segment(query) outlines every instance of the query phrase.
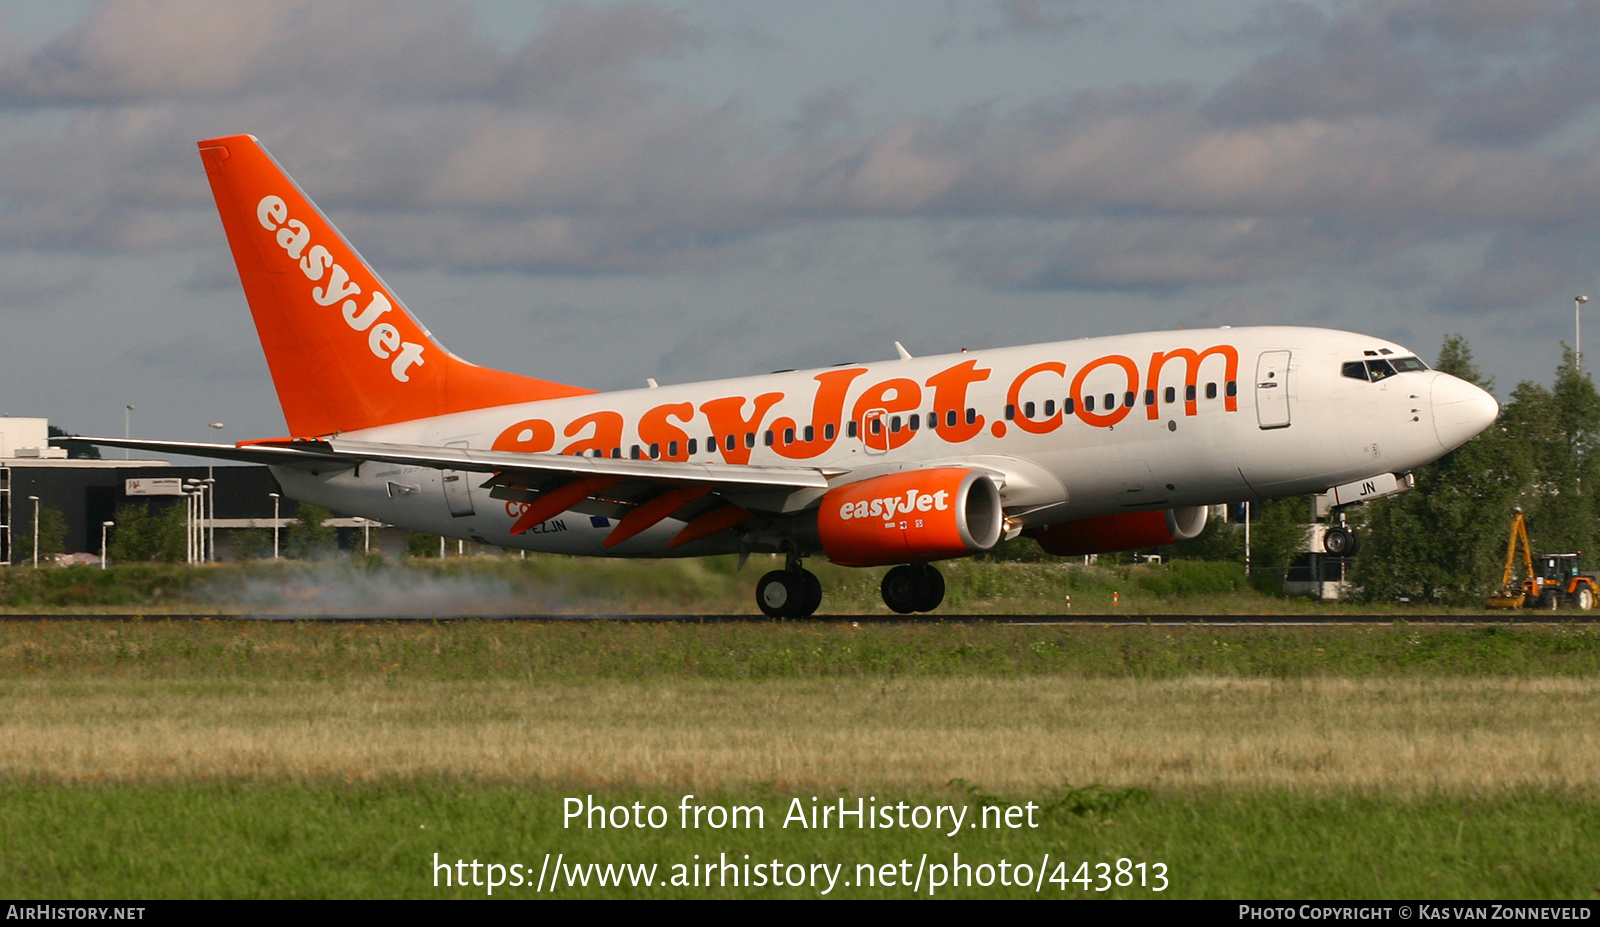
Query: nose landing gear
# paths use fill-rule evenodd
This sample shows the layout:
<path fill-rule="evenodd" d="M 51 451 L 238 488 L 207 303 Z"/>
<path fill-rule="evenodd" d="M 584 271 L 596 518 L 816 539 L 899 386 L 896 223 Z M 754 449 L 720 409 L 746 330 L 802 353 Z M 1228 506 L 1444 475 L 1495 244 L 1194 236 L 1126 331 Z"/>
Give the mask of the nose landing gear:
<path fill-rule="evenodd" d="M 897 566 L 888 572 L 882 582 L 881 591 L 884 602 L 893 611 L 900 614 L 932 611 L 941 604 L 945 593 L 945 584 L 942 576 L 937 569 L 926 563 Z"/>
<path fill-rule="evenodd" d="M 1360 547 L 1360 537 L 1355 530 L 1348 527 L 1341 523 L 1327 528 L 1324 535 L 1324 549 L 1329 555 L 1339 557 L 1353 557 Z"/>

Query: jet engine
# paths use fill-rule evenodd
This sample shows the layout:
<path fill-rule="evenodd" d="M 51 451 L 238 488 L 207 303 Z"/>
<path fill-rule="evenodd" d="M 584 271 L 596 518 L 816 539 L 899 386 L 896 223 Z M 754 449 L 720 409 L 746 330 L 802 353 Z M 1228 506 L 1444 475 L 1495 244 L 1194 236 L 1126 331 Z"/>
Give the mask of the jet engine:
<path fill-rule="evenodd" d="M 1208 506 L 1182 508 L 1101 516 L 1054 524 L 1026 531 L 1046 552 L 1059 556 L 1072 556 L 1159 546 L 1178 541 L 1193 539 L 1200 534 L 1207 522 Z"/>
<path fill-rule="evenodd" d="M 818 517 L 818 531 L 823 552 L 833 562 L 847 567 L 915 563 L 963 556 L 992 548 L 1001 535 L 1003 515 L 998 489 L 987 475 L 960 468 L 939 468 L 901 472 L 849 484 L 831 490 L 822 497 Z"/>

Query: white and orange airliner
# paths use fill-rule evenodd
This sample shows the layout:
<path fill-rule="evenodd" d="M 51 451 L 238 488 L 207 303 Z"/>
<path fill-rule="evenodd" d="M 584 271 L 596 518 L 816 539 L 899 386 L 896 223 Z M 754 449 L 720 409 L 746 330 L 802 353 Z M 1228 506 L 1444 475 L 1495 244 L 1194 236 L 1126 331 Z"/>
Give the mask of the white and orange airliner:
<path fill-rule="evenodd" d="M 932 562 L 987 551 L 1002 539 L 1026 533 L 1054 555 L 1152 547 L 1198 535 L 1211 505 L 1330 490 L 1341 505 L 1402 490 L 1410 472 L 1467 441 L 1495 420 L 1496 400 L 1477 386 L 1429 368 L 1411 351 L 1381 338 L 1314 328 L 1261 327 L 1143 333 L 922 357 L 898 348 L 898 359 L 605 393 L 471 365 L 443 348 L 253 136 L 202 140 L 200 151 L 291 436 L 229 445 L 107 439 L 99 443 L 269 464 L 290 497 L 396 525 L 500 547 L 596 556 L 659 557 L 761 552 L 786 554 L 786 566 L 758 580 L 756 602 L 770 616 L 804 617 L 819 608 L 823 590 L 801 561 L 813 553 L 849 567 L 893 565 L 881 585 L 886 606 L 899 613 L 928 612 L 941 603 L 945 584 Z"/>

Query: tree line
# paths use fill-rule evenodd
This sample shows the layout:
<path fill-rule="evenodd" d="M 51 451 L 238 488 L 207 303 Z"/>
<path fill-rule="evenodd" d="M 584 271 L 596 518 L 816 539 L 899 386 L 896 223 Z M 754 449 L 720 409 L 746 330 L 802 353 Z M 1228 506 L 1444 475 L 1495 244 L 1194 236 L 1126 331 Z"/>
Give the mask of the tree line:
<path fill-rule="evenodd" d="M 119 506 L 109 540 L 109 558 L 116 563 L 147 562 L 151 561 L 178 562 L 186 559 L 188 552 L 186 509 L 181 505 L 171 505 L 153 513 L 145 502 Z M 328 509 L 309 504 L 300 504 L 294 521 L 286 527 L 280 545 L 282 555 L 298 559 L 313 559 L 336 550 L 336 530 L 323 524 L 332 514 Z M 258 559 L 272 555 L 272 532 L 270 528 L 251 527 L 232 532 L 232 554 L 235 559 Z"/>

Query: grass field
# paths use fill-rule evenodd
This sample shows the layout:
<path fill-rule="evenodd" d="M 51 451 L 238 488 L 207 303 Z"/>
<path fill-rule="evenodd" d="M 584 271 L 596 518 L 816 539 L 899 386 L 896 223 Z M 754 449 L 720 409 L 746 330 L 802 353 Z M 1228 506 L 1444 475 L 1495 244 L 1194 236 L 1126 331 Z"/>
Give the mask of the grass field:
<path fill-rule="evenodd" d="M 87 567 L 0 570 L 0 612 L 113 612 L 255 614 L 353 614 L 378 617 L 531 614 L 758 614 L 752 589 L 763 572 L 783 566 L 781 558 L 757 555 L 740 572 L 733 557 L 653 561 L 618 561 L 539 555 L 523 558 L 507 555 L 438 560 L 411 559 L 400 565 L 357 557 L 319 563 L 268 561 L 191 568 L 179 565 L 135 564 L 103 570 Z M 1154 565 L 1085 565 L 1073 562 L 1029 563 L 960 560 L 939 564 L 947 583 L 947 599 L 937 614 L 1094 614 L 1147 615 L 1403 614 L 1413 611 L 1491 614 L 1482 610 L 1442 609 L 1434 605 L 1323 603 L 1265 595 L 1253 588 L 1239 565 L 1180 561 Z M 878 592 L 884 569 L 848 569 L 821 562 L 807 562 L 824 584 L 823 614 L 889 614 Z"/>
<path fill-rule="evenodd" d="M 560 888 L 559 895 L 817 897 L 818 886 L 663 887 L 672 870 L 723 858 L 791 864 L 949 866 L 1025 862 L 1046 896 L 1245 897 L 1593 898 L 1600 855 L 1600 634 L 1582 627 L 1366 628 L 1062 627 L 968 624 L 349 623 L 182 621 L 0 621 L 0 892 L 35 897 L 486 897 L 486 886 L 435 884 L 434 858 L 522 865 L 528 885 L 503 885 L 494 897 L 527 897 L 546 852 L 572 863 L 658 863 L 654 886 Z M 779 825 L 791 803 L 840 799 L 967 807 L 1036 805 L 1037 827 L 987 829 L 803 829 Z M 765 828 L 563 828 L 564 799 L 675 809 L 688 793 L 697 803 L 764 807 Z M 1094 887 L 1094 863 L 1164 863 L 1169 888 Z M 828 897 L 907 897 L 876 868 L 871 887 L 836 885 Z M 944 884 L 939 895 L 1019 897 L 1031 888 Z"/>

